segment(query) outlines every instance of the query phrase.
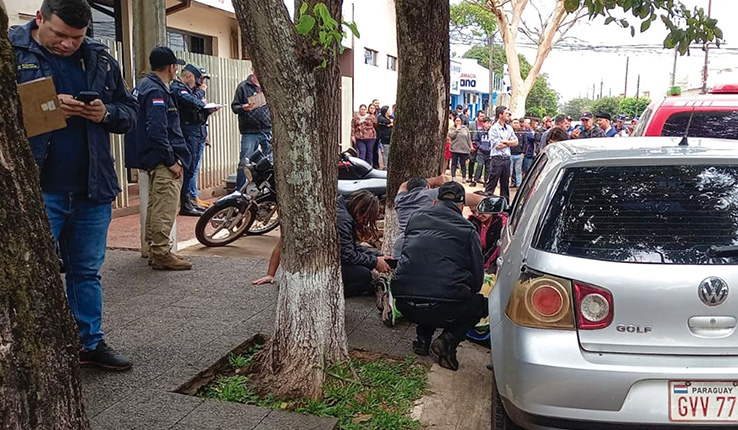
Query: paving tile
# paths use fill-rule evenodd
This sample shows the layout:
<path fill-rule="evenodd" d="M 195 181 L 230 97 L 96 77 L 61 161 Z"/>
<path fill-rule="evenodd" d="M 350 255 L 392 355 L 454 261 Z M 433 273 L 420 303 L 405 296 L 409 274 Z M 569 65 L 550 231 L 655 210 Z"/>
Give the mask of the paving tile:
<path fill-rule="evenodd" d="M 201 404 L 173 427 L 172 430 L 198 429 L 199 430 L 214 430 L 237 429 L 250 430 L 255 428 L 270 414 L 271 410 L 267 408 L 222 401 L 212 400 L 204 400 Z"/>
<path fill-rule="evenodd" d="M 169 429 L 188 415 L 204 401 L 195 397 L 150 390 L 141 390 L 102 412 L 91 420 L 92 430 L 131 430 L 145 429 L 150 430 Z"/>
<path fill-rule="evenodd" d="M 288 429 L 295 430 L 330 430 L 337 429 L 337 419 L 333 418 L 323 418 L 315 416 L 300 414 L 296 414 L 288 412 L 275 410 L 270 412 L 262 422 L 253 429 L 256 430 L 284 430 Z"/>

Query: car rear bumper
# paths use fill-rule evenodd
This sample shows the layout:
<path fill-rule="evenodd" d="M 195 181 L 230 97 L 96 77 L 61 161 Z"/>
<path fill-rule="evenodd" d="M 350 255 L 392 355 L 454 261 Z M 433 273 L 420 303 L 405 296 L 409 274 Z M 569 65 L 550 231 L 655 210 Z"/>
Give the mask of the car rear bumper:
<path fill-rule="evenodd" d="M 530 429 L 587 428 L 623 428 L 616 425 L 623 425 L 632 429 L 635 424 L 668 425 L 672 428 L 685 428 L 710 427 L 707 423 L 691 423 L 675 427 L 669 419 L 669 403 L 668 380 L 738 380 L 738 356 L 678 356 L 593 353 L 581 350 L 576 331 L 560 331 L 525 328 L 516 325 L 504 317 L 501 323 L 494 327 L 491 334 L 494 370 L 498 389 L 512 418 Z M 550 421 L 551 425 L 535 424 Z"/>

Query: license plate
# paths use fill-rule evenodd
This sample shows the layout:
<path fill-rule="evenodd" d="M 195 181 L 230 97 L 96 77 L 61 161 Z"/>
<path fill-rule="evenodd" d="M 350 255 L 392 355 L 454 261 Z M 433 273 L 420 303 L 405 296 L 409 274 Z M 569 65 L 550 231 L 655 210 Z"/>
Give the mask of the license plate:
<path fill-rule="evenodd" d="M 738 381 L 669 381 L 669 412 L 671 421 L 689 421 L 738 422 Z"/>

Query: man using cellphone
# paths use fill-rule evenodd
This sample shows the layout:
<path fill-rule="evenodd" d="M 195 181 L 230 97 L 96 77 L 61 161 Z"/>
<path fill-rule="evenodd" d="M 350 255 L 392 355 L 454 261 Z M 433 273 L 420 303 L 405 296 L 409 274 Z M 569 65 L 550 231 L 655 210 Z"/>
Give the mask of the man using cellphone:
<path fill-rule="evenodd" d="M 135 127 L 138 104 L 124 85 L 118 63 L 108 54 L 104 45 L 85 36 L 91 17 L 91 8 L 85 0 L 44 0 L 34 20 L 24 25 L 11 28 L 8 35 L 15 52 L 18 65 L 17 82 L 22 83 L 46 77 L 53 78 L 62 110 L 67 119 L 67 127 L 29 138 L 29 142 L 39 168 L 41 187 L 53 237 L 58 243 L 66 270 L 66 285 L 69 304 L 79 329 L 81 347 L 80 363 L 110 370 L 127 370 L 133 365 L 130 360 L 107 345 L 101 328 L 102 312 L 102 286 L 100 280 L 100 269 L 105 259 L 107 231 L 111 220 L 111 203 L 121 191 L 110 153 L 109 133 L 125 134 Z M 91 92 L 76 101 L 75 96 Z"/>

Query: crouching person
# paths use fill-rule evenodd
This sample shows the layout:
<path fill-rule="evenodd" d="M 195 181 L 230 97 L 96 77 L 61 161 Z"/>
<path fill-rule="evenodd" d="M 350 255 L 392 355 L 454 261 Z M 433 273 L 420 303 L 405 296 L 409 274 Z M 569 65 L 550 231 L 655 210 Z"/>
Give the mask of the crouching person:
<path fill-rule="evenodd" d="M 392 284 L 398 310 L 411 321 L 417 324 L 417 338 L 413 343 L 414 352 L 419 355 L 428 355 L 430 350 L 437 355 L 440 366 L 457 371 L 459 366 L 455 351 L 468 332 L 477 322 L 488 314 L 487 299 L 479 294 L 484 278 L 484 270 L 479 232 L 461 215 L 465 200 L 465 190 L 459 183 L 447 182 L 438 189 L 438 198 L 432 207 L 417 210 L 410 218 L 405 229 L 405 241 L 402 248 L 401 257 Z M 432 336 L 438 327 L 444 331 L 431 343 Z"/>

